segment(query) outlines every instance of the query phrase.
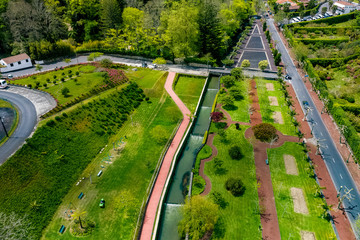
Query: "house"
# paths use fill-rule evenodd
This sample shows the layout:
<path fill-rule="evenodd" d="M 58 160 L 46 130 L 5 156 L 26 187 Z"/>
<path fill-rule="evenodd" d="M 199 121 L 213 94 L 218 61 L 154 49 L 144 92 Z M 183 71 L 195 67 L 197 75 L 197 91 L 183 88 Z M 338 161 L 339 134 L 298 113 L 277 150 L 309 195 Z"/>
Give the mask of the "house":
<path fill-rule="evenodd" d="M 1 59 L 0 61 L 1 67 L 0 65 L 0 70 L 2 73 L 19 70 L 21 69 L 28 68 L 33 66 L 30 58 L 26 53 L 22 53 L 24 54 L 21 54 L 5 58 Z"/>
<path fill-rule="evenodd" d="M 346 14 L 346 13 L 350 13 L 352 11 L 356 10 L 356 4 L 350 2 L 342 1 L 338 1 L 333 3 L 335 4 L 333 5 L 337 6 L 338 10 Z"/>
<path fill-rule="evenodd" d="M 297 5 L 297 3 L 291 0 L 277 0 L 276 3 L 280 5 L 289 4 L 290 4 L 289 9 L 291 11 L 295 11 L 299 9 L 300 7 L 301 6 Z"/>

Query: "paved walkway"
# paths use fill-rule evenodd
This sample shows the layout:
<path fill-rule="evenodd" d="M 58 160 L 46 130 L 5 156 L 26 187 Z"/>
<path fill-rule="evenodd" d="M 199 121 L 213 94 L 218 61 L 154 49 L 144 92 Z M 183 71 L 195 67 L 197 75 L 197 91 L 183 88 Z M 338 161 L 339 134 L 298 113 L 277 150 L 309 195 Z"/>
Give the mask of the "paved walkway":
<path fill-rule="evenodd" d="M 174 156 L 185 132 L 190 122 L 190 118 L 189 117 L 191 112 L 188 109 L 180 99 L 175 93 L 172 88 L 173 82 L 175 78 L 176 72 L 170 72 L 167 78 L 165 85 L 166 90 L 177 105 L 180 109 L 183 115 L 183 120 L 165 156 L 162 164 L 157 178 L 146 209 L 144 221 L 140 235 L 140 240 L 148 240 L 152 239 L 153 229 L 158 208 L 161 197 L 170 169 Z"/>

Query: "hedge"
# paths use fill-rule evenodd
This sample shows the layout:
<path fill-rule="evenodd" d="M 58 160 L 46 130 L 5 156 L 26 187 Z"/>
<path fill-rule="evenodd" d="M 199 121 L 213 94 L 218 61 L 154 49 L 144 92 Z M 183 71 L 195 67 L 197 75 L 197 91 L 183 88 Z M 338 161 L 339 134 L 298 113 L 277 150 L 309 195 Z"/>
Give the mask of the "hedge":
<path fill-rule="evenodd" d="M 318 42 L 322 43 L 324 45 L 336 45 L 342 42 L 348 42 L 349 40 L 349 38 L 345 38 L 331 39 L 301 39 L 297 38 L 296 41 L 298 41 L 302 42 L 307 45 L 310 44 L 312 45 Z"/>
<path fill-rule="evenodd" d="M 304 10 L 304 16 L 306 16 L 311 15 L 311 11 L 316 10 L 317 13 L 318 11 L 318 10 L 321 4 L 318 4 L 317 6 L 312 9 Z M 288 18 L 291 18 L 296 17 L 300 15 L 300 12 L 291 12 L 288 14 Z"/>
<path fill-rule="evenodd" d="M 208 64 L 212 66 L 215 66 L 216 64 L 216 60 L 212 58 L 209 58 L 209 60 L 205 58 L 187 57 L 189 58 L 185 58 L 184 61 L 186 64 L 193 63 L 203 64 L 208 65 Z"/>
<path fill-rule="evenodd" d="M 357 105 L 347 104 L 345 105 L 339 105 L 343 110 L 351 112 L 355 114 L 356 115 L 360 115 L 360 105 L 356 104 Z"/>
<path fill-rule="evenodd" d="M 318 66 L 326 67 L 330 65 L 332 65 L 332 67 L 339 67 L 342 65 L 346 64 L 350 60 L 358 58 L 360 55 L 360 54 L 356 54 L 343 58 L 313 58 L 309 59 L 309 60 L 313 66 L 320 65 Z"/>
<path fill-rule="evenodd" d="M 353 26 L 351 27 L 296 27 L 292 28 L 293 33 L 298 33 L 299 31 L 303 31 L 303 30 L 307 32 L 308 33 L 319 31 L 325 32 L 323 33 L 325 34 L 336 34 L 338 30 L 343 29 L 346 31 L 347 30 L 351 30 L 360 29 L 360 27 L 358 26 Z"/>
<path fill-rule="evenodd" d="M 350 13 L 336 16 L 332 17 L 324 18 L 316 20 L 311 21 L 311 23 L 315 23 L 317 24 L 322 23 L 326 23 L 330 24 L 330 25 L 339 23 L 354 19 L 356 18 L 357 14 L 360 14 L 356 11 Z M 289 24 L 287 26 L 291 28 L 294 27 L 303 26 L 309 24 L 309 22 L 308 21 L 305 21 L 301 22 Z"/>

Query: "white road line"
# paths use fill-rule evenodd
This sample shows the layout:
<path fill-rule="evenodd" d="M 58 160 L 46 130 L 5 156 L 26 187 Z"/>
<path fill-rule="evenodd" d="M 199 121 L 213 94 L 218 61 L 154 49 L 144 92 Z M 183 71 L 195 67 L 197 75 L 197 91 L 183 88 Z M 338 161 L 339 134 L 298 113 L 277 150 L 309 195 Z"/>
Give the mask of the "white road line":
<path fill-rule="evenodd" d="M 341 179 L 343 179 L 342 175 L 340 174 Z"/>
<path fill-rule="evenodd" d="M 265 53 L 268 63 L 270 70 L 274 70 L 272 68 L 267 54 L 265 50 Z"/>
<path fill-rule="evenodd" d="M 260 34 L 260 38 L 262 45 L 263 48 L 261 49 L 266 50 L 265 47 L 263 40 L 261 35 Z"/>
<path fill-rule="evenodd" d="M 335 164 L 335 159 L 333 157 L 332 159 Z"/>
<path fill-rule="evenodd" d="M 249 38 L 247 43 L 246 43 L 245 47 L 246 49 L 252 37 L 251 35 L 250 38 Z"/>
<path fill-rule="evenodd" d="M 236 63 L 236 67 L 239 67 L 239 65 L 241 61 L 243 55 L 245 51 L 244 49 L 241 54 L 237 64 Z"/>
<path fill-rule="evenodd" d="M 320 132 L 321 136 L 323 136 L 323 134 L 324 133 Z"/>

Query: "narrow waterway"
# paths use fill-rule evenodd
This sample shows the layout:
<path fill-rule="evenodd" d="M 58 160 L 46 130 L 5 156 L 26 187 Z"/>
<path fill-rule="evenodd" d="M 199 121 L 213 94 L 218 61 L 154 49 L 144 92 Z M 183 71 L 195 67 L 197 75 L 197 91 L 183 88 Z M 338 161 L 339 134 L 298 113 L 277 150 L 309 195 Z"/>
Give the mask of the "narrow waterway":
<path fill-rule="evenodd" d="M 163 205 L 163 209 L 160 217 L 159 228 L 156 239 L 169 240 L 179 240 L 180 238 L 177 230 L 178 224 L 182 217 L 180 209 L 182 204 L 183 204 L 188 193 L 188 188 L 190 180 L 191 171 L 195 162 L 196 156 L 202 145 L 204 134 L 208 130 L 210 122 L 210 115 L 212 106 L 219 88 L 219 76 L 210 76 L 205 93 L 200 101 L 199 111 L 195 118 L 193 127 L 189 134 L 176 163 Z"/>

